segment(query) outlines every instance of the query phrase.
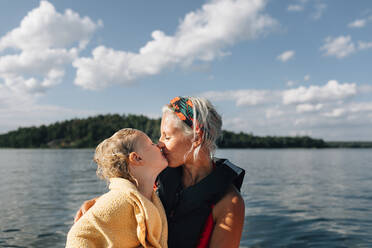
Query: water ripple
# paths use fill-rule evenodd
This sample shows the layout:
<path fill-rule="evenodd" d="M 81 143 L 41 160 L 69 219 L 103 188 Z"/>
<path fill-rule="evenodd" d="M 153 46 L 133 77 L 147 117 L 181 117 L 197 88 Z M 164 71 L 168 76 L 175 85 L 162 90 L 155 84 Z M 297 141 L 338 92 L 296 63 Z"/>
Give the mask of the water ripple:
<path fill-rule="evenodd" d="M 372 151 L 367 149 L 363 150 L 305 150 L 301 149 L 267 150 L 229 150 L 217 150 L 219 157 L 226 157 L 246 170 L 246 175 L 242 189 L 246 213 L 241 243 L 241 247 L 259 248 L 276 247 L 372 247 L 372 198 L 371 194 L 372 180 L 372 171 L 368 162 L 372 160 Z M 93 150 L 34 150 L 30 149 L 20 150 L 7 149 L 0 151 L 0 213 L 0 247 L 64 247 L 67 233 L 72 224 L 75 213 L 83 202 L 107 191 L 106 183 L 97 179 L 95 172 L 95 167 L 92 163 Z"/>

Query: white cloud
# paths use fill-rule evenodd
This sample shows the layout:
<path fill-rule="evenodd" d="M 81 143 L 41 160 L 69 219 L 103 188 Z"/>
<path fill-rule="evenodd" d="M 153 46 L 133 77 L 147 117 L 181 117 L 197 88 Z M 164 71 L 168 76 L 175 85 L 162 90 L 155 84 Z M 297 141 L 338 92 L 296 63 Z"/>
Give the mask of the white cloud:
<path fill-rule="evenodd" d="M 276 108 L 272 108 L 266 109 L 265 114 L 266 114 L 266 118 L 269 119 L 276 118 L 281 116 L 285 113 L 278 107 L 274 107 Z"/>
<path fill-rule="evenodd" d="M 321 50 L 324 50 L 326 56 L 335 56 L 338 58 L 342 58 L 347 56 L 350 54 L 355 52 L 356 50 L 354 43 L 351 40 L 351 36 L 340 36 L 335 38 L 329 37 L 328 36 L 325 40 L 325 44 L 321 47 Z"/>
<path fill-rule="evenodd" d="M 189 65 L 195 61 L 210 61 L 227 53 L 222 50 L 240 40 L 249 39 L 254 39 L 269 29 L 275 26 L 277 22 L 269 16 L 263 13 L 265 6 L 265 0 L 259 0 L 250 1 L 242 0 L 214 0 L 202 6 L 199 10 L 188 13 L 181 22 L 173 36 L 166 35 L 164 32 L 157 30 L 152 32 L 152 40 L 150 41 L 136 53 L 115 50 L 102 46 L 95 48 L 92 53 L 92 57 L 80 58 L 73 63 L 77 70 L 77 74 L 75 79 L 75 83 L 80 86 L 89 89 L 99 89 L 112 84 L 125 84 L 140 77 L 157 74 L 163 70 L 176 65 Z"/>
<path fill-rule="evenodd" d="M 288 80 L 286 83 L 287 87 L 292 87 L 299 84 L 301 81 L 302 80 Z M 303 81 L 306 82 L 310 80 L 310 75 L 305 75 Z"/>
<path fill-rule="evenodd" d="M 283 62 L 285 62 L 293 58 L 295 54 L 295 51 L 291 50 L 288 50 L 277 56 L 277 59 Z"/>
<path fill-rule="evenodd" d="M 320 86 L 298 87 L 300 88 L 287 90 L 283 92 L 283 103 L 286 104 L 314 103 L 326 101 L 330 101 L 341 100 L 354 96 L 357 92 L 356 83 L 348 83 L 340 84 L 335 80 L 330 80 L 327 84 L 322 87 Z"/>
<path fill-rule="evenodd" d="M 314 9 L 310 15 L 310 17 L 314 20 L 319 20 L 324 14 L 326 10 L 328 4 L 312 1 L 310 3 L 313 8 Z M 287 10 L 287 11 L 292 12 L 301 12 L 305 10 L 305 6 L 308 1 L 306 0 L 300 0 L 293 4 L 288 5 Z"/>
<path fill-rule="evenodd" d="M 217 91 L 202 93 L 201 95 L 213 101 L 221 112 L 223 116 L 224 126 L 229 130 L 237 131 L 252 132 L 257 135 L 284 135 L 311 134 L 312 137 L 322 138 L 328 140 L 372 140 L 372 102 L 361 101 L 356 98 L 360 94 L 371 94 L 369 85 L 359 85 L 346 83 L 341 84 L 334 80 L 330 80 L 326 85 L 318 86 L 300 87 L 288 90 L 276 91 L 265 91 L 264 100 L 261 100 L 259 104 L 252 104 L 248 109 L 243 103 L 234 111 L 227 107 L 226 100 L 237 104 L 238 99 L 249 98 L 258 89 L 245 89 L 225 91 Z"/>
<path fill-rule="evenodd" d="M 357 115 L 351 115 L 354 114 L 360 114 L 359 119 L 362 115 L 363 116 L 365 117 L 365 113 L 372 113 L 372 102 L 351 102 L 353 103 L 343 104 L 336 104 L 330 105 L 327 111 L 326 111 L 321 114 L 326 117 L 333 118 L 345 117 L 346 119 L 351 120 L 357 118 Z M 309 105 L 309 111 L 318 111 L 322 109 L 324 109 L 324 105 L 319 106 L 319 104 L 317 105 L 311 105 L 317 109 L 310 110 L 311 108 Z M 298 105 L 297 107 L 301 106 L 302 105 Z"/>
<path fill-rule="evenodd" d="M 212 100 L 219 101 L 235 101 L 236 106 L 253 106 L 266 103 L 272 101 L 272 93 L 268 91 L 262 90 L 238 90 L 234 91 L 230 90 L 232 91 L 214 91 L 204 92 L 201 96 Z"/>
<path fill-rule="evenodd" d="M 295 85 L 296 83 L 296 82 L 292 80 L 288 80 L 290 81 L 287 81 L 286 85 L 289 87 L 291 87 Z"/>
<path fill-rule="evenodd" d="M 0 131 L 7 131 L 15 127 L 40 124 L 85 115 L 94 112 L 68 109 L 56 106 L 44 106 L 38 105 L 37 100 L 46 90 L 61 82 L 65 74 L 65 68 L 72 63 L 79 53 L 87 44 L 92 34 L 102 23 L 95 23 L 87 17 L 81 17 L 71 10 L 67 10 L 62 14 L 57 12 L 53 5 L 47 1 L 41 1 L 39 6 L 31 11 L 24 17 L 19 26 L 0 37 L 0 123 Z"/>
<path fill-rule="evenodd" d="M 91 35 L 101 23 L 97 24 L 92 21 L 87 17 L 82 18 L 75 12 L 69 9 L 67 9 L 63 15 L 57 12 L 52 4 L 47 1 L 41 1 L 39 7 L 29 12 L 27 16 L 23 18 L 19 27 L 14 29 L 1 38 L 0 43 L 0 51 L 9 48 L 24 50 L 42 50 L 46 48 L 63 48 L 78 42 L 81 47 L 85 46 Z"/>
<path fill-rule="evenodd" d="M 363 85 L 359 85 L 357 89 L 358 91 L 358 93 L 364 94 L 368 94 L 372 93 L 372 85 L 365 84 Z"/>
<path fill-rule="evenodd" d="M 311 112 L 317 111 L 322 109 L 323 108 L 323 104 L 318 104 L 314 105 L 310 104 L 300 104 L 296 106 L 296 110 L 298 113 Z"/>
<path fill-rule="evenodd" d="M 348 27 L 353 28 L 361 28 L 365 26 L 367 21 L 368 20 L 362 19 L 358 19 L 348 24 Z"/>
<path fill-rule="evenodd" d="M 101 22 L 95 23 L 87 17 L 81 17 L 76 13 L 71 10 L 67 9 L 64 14 L 58 13 L 52 4 L 47 1 L 41 1 L 39 7 L 32 10 L 25 16 L 18 27 L 10 31 L 0 38 L 0 52 L 4 53 L 0 58 L 0 82 L 3 93 L 0 94 L 0 101 L 9 102 L 9 98 L 14 98 L 19 100 L 39 95 L 47 89 L 61 82 L 65 72 L 65 67 L 70 64 L 77 57 L 79 50 L 85 47 L 93 32 L 102 24 Z M 26 95 L 20 98 L 19 95 Z"/>
<path fill-rule="evenodd" d="M 372 112 L 372 102 L 365 102 L 361 103 L 352 103 L 349 107 L 349 111 L 354 113 L 357 112 Z"/>
<path fill-rule="evenodd" d="M 326 56 L 334 56 L 338 58 L 343 58 L 357 51 L 359 51 L 367 49 L 372 48 L 372 42 L 370 42 L 358 41 L 358 45 L 357 45 L 352 41 L 351 36 L 340 36 L 335 38 L 329 37 L 328 36 L 325 40 L 325 44 L 319 49 L 326 52 L 323 54 Z"/>
<path fill-rule="evenodd" d="M 249 105 L 250 106 L 260 105 L 274 103 L 280 103 L 286 105 L 292 104 L 300 106 L 296 109 L 300 112 L 319 110 L 323 108 L 323 103 L 335 102 L 339 103 L 351 97 L 356 95 L 359 91 L 356 83 L 347 83 L 341 84 L 336 80 L 330 80 L 323 86 L 312 85 L 308 87 L 301 86 L 301 87 L 280 91 L 259 90 L 251 89 L 232 90 L 222 91 L 208 91 L 200 94 L 200 96 L 216 101 L 234 101 L 237 106 Z"/>
<path fill-rule="evenodd" d="M 325 11 L 327 7 L 327 5 L 323 3 L 317 3 L 316 5 L 315 3 L 314 9 L 315 7 L 315 11 L 312 15 L 312 18 L 315 20 L 317 20 L 321 18 Z"/>
<path fill-rule="evenodd" d="M 24 89 L 24 93 L 42 92 L 47 89 L 59 83 L 62 79 L 65 72 L 64 68 L 66 64 L 71 63 L 76 55 L 75 50 L 57 49 L 46 49 L 43 51 L 24 51 L 20 54 L 0 56 L 0 77 L 10 89 L 14 89 L 14 87 L 19 87 Z"/>
<path fill-rule="evenodd" d="M 348 24 L 348 27 L 353 28 L 361 28 L 365 27 L 368 23 L 372 21 L 372 16 L 368 16 L 368 17 L 361 19 L 357 19 L 352 22 Z"/>
<path fill-rule="evenodd" d="M 294 5 L 289 5 L 287 9 L 289 11 L 295 12 L 299 12 L 304 10 L 304 6 L 299 4 L 292 4 Z"/>
<path fill-rule="evenodd" d="M 295 4 L 292 4 L 288 5 L 287 10 L 287 11 L 294 12 L 299 12 L 304 10 L 305 6 L 305 4 L 309 1 L 307 0 L 297 0 Z"/>
<path fill-rule="evenodd" d="M 330 112 L 324 113 L 324 116 L 328 117 L 335 118 L 343 116 L 345 116 L 346 112 L 347 111 L 343 108 L 338 108 L 334 109 Z"/>
<path fill-rule="evenodd" d="M 17 86 L 13 86 L 13 88 L 12 89 L 5 84 L 4 83 L 0 83 L 0 109 L 4 109 L 5 110 L 9 109 L 9 107 L 14 106 L 25 106 L 30 105 L 34 103 L 34 98 L 29 94 L 25 94 L 23 93 L 24 89 L 21 88 L 23 87 Z"/>
<path fill-rule="evenodd" d="M 358 44 L 358 48 L 359 50 L 363 50 L 367 49 L 372 48 L 372 42 L 367 42 L 359 41 Z"/>

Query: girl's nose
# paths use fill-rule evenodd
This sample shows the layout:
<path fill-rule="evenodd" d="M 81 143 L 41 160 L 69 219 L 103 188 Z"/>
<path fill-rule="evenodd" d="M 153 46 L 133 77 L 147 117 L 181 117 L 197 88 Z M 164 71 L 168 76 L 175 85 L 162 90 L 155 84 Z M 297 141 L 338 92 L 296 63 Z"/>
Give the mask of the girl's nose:
<path fill-rule="evenodd" d="M 159 141 L 157 145 L 160 149 L 164 148 L 165 146 L 163 142 Z"/>

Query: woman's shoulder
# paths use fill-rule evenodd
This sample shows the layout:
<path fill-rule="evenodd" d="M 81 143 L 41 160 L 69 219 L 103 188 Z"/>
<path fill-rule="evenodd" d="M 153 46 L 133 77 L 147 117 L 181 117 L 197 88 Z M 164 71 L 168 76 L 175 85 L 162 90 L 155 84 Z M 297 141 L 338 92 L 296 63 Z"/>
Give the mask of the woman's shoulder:
<path fill-rule="evenodd" d="M 214 163 L 225 171 L 228 171 L 230 175 L 230 183 L 227 189 L 221 198 L 216 204 L 213 210 L 214 219 L 222 218 L 226 218 L 230 215 L 238 216 L 244 218 L 245 205 L 242 197 L 240 191 L 244 178 L 245 174 L 245 170 L 239 167 L 231 162 L 227 159 L 214 158 Z"/>
<path fill-rule="evenodd" d="M 217 203 L 213 209 L 213 213 L 214 219 L 225 218 L 226 218 L 230 215 L 232 215 L 238 217 L 244 217 L 245 205 L 244 200 L 240 193 L 236 188 L 234 185 L 231 185 L 228 190 L 218 203 Z"/>

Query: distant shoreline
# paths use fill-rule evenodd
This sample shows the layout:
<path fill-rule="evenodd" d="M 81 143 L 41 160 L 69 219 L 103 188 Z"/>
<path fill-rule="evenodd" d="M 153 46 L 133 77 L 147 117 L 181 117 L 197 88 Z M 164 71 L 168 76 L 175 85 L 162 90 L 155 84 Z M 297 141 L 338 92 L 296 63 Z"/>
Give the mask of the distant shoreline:
<path fill-rule="evenodd" d="M 135 128 L 143 131 L 154 141 L 158 140 L 160 133 L 160 119 L 152 119 L 142 115 L 128 115 L 108 114 L 95 116 L 83 119 L 73 119 L 54 123 L 47 126 L 43 125 L 36 127 L 28 127 L 22 128 L 0 135 L 0 148 L 37 148 L 46 149 L 51 148 L 57 149 L 80 148 L 94 148 L 103 140 L 122 128 L 127 127 Z M 372 142 L 362 141 L 326 141 L 305 136 L 258 136 L 251 134 L 241 132 L 237 133 L 229 131 L 223 130 L 221 138 L 217 142 L 218 149 L 273 149 L 304 148 L 320 149 L 335 148 L 372 148 Z"/>
<path fill-rule="evenodd" d="M 217 148 L 217 150 L 318 150 L 339 149 L 372 149 L 372 146 L 362 146 L 358 147 L 352 146 L 348 147 L 344 146 L 341 146 L 337 147 L 325 147 L 321 148 L 301 147 L 290 147 L 272 148 L 268 147 L 264 148 L 253 148 L 249 147 L 239 148 L 227 147 L 221 148 Z M 77 148 L 67 147 L 53 147 L 55 148 L 49 147 L 16 147 L 18 148 L 10 147 L 0 147 L 0 150 L 8 150 L 6 149 L 13 150 L 93 150 L 96 148 L 94 147 L 81 147 Z"/>

